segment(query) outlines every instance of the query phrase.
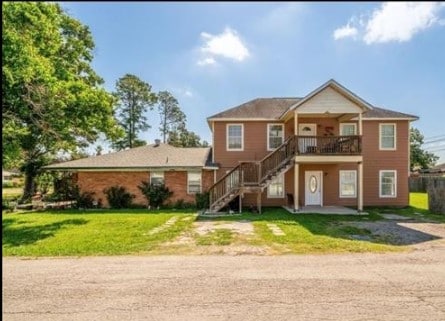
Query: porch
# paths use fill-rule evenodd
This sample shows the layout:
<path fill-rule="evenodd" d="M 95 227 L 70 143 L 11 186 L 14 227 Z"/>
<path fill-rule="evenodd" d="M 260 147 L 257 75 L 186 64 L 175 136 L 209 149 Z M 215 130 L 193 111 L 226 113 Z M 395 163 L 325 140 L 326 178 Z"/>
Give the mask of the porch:
<path fill-rule="evenodd" d="M 319 206 L 314 205 L 310 206 L 304 206 L 295 212 L 294 208 L 287 206 L 282 207 L 292 214 L 312 214 L 335 215 L 366 215 L 369 213 L 359 211 L 348 207 L 340 206 Z"/>

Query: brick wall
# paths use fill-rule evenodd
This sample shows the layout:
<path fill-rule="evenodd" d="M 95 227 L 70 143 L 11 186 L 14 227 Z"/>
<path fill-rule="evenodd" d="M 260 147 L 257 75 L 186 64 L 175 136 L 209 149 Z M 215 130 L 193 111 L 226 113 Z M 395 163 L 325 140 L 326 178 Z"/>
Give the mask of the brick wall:
<path fill-rule="evenodd" d="M 117 185 L 124 186 L 128 191 L 136 196 L 133 201 L 136 204 L 146 205 L 147 201 L 137 186 L 143 181 L 148 181 L 150 177 L 150 172 L 131 172 L 117 171 L 115 172 L 77 172 L 77 178 L 78 184 L 82 192 L 94 192 L 94 198 L 97 200 L 101 199 L 103 206 L 108 207 L 107 198 L 103 191 L 106 188 Z M 172 197 L 167 201 L 173 203 L 181 199 L 187 202 L 195 203 L 195 194 L 187 194 L 187 171 L 164 171 L 165 184 L 173 193 Z M 202 190 L 205 191 L 213 184 L 213 171 L 202 171 Z"/>

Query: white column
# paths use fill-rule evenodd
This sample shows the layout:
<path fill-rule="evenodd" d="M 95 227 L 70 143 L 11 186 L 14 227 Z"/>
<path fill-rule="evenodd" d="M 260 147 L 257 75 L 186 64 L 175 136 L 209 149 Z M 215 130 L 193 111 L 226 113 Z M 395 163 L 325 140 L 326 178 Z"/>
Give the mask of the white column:
<path fill-rule="evenodd" d="M 362 162 L 359 162 L 358 165 L 358 206 L 358 210 L 359 212 L 363 211 L 363 166 Z"/>
<path fill-rule="evenodd" d="M 294 210 L 297 211 L 299 210 L 299 164 L 296 162 L 295 161 L 294 168 Z"/>
<path fill-rule="evenodd" d="M 362 113 L 359 113 L 358 118 L 358 135 L 362 135 L 362 129 L 363 131 L 362 124 Z"/>
<path fill-rule="evenodd" d="M 294 113 L 294 135 L 298 135 L 298 115 L 296 111 Z"/>

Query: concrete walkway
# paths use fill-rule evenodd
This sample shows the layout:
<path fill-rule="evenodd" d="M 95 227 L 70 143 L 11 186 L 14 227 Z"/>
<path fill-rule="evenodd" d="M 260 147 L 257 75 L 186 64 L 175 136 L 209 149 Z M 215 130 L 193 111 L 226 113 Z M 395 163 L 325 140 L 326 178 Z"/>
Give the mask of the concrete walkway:
<path fill-rule="evenodd" d="M 316 214 L 339 215 L 367 215 L 367 213 L 363 212 L 360 213 L 356 210 L 341 206 L 305 206 L 301 208 L 296 212 L 295 213 L 294 209 L 286 206 L 283 207 L 289 212 L 295 214 L 307 214 L 311 213 L 312 214 L 316 213 Z"/>

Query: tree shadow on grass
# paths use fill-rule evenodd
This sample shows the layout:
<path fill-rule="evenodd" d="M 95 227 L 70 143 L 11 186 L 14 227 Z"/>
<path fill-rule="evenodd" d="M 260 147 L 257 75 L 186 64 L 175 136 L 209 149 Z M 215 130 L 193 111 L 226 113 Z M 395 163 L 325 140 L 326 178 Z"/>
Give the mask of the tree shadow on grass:
<path fill-rule="evenodd" d="M 23 245 L 29 245 L 41 240 L 54 236 L 57 231 L 61 229 L 67 225 L 85 225 L 88 221 L 84 219 L 69 219 L 49 224 L 32 226 L 12 226 L 12 224 L 16 223 L 16 219 L 4 219 L 2 222 L 2 233 L 3 231 L 2 240 L 3 246 L 12 247 L 17 247 Z"/>

